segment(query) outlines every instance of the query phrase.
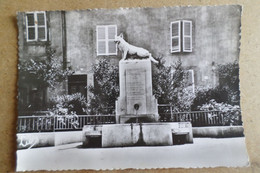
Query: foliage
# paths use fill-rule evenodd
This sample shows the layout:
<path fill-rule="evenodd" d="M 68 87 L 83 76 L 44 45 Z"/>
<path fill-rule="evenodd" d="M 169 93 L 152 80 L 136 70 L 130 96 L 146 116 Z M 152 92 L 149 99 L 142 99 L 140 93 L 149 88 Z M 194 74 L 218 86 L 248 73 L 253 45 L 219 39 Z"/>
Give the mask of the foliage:
<path fill-rule="evenodd" d="M 56 114 L 60 115 L 69 114 L 75 114 L 80 115 L 85 114 L 87 106 L 86 98 L 80 93 L 74 93 L 76 94 L 68 95 L 64 95 L 58 96 L 51 98 L 51 101 L 53 106 L 52 111 Z"/>
<path fill-rule="evenodd" d="M 196 92 L 196 96 L 193 101 L 191 108 L 193 111 L 198 110 L 198 106 L 200 106 L 208 102 L 213 99 L 219 102 L 229 103 L 229 93 L 228 89 L 221 87 L 223 86 L 219 86 L 215 88 L 198 88 Z"/>
<path fill-rule="evenodd" d="M 240 125 L 242 124 L 241 119 L 241 111 L 239 106 L 237 105 L 233 106 L 229 104 L 225 103 L 218 103 L 213 99 L 208 102 L 204 104 L 200 107 L 199 106 L 199 110 L 204 111 L 221 111 L 223 113 L 224 117 L 223 116 L 225 124 L 226 125 L 231 125 L 229 124 L 236 125 Z"/>
<path fill-rule="evenodd" d="M 153 71 L 153 91 L 158 101 L 159 104 L 169 104 L 173 106 L 175 112 L 188 111 L 190 110 L 190 107 L 193 100 L 194 96 L 193 92 L 191 90 L 187 89 L 187 85 L 185 80 L 187 76 L 187 71 L 183 68 L 182 63 L 181 61 L 177 61 L 176 63 L 169 66 L 164 65 L 165 63 L 166 62 L 162 59 L 164 58 L 160 58 L 158 59 L 159 63 L 154 66 Z"/>
<path fill-rule="evenodd" d="M 224 65 L 220 65 L 218 66 L 218 70 L 220 81 L 220 86 L 227 89 L 228 91 L 228 103 L 229 103 L 233 105 L 238 105 L 240 104 L 240 100 L 239 81 L 239 66 L 237 61 L 235 61 L 235 62 Z"/>
<path fill-rule="evenodd" d="M 51 48 L 47 48 L 46 54 L 47 58 L 34 60 L 35 59 L 30 59 L 27 61 L 22 61 L 20 62 L 18 67 L 20 74 L 20 79 L 26 80 L 22 82 L 27 82 L 32 83 L 42 88 L 51 87 L 49 88 L 54 88 L 57 83 L 61 82 L 66 79 L 66 77 L 74 73 L 73 72 L 73 71 L 68 68 L 64 70 L 62 70 L 63 68 L 63 64 L 61 60 L 57 57 L 56 58 L 56 53 L 55 49 Z"/>
<path fill-rule="evenodd" d="M 221 103 L 221 102 L 226 103 L 232 105 L 239 105 L 240 103 L 239 90 L 239 67 L 237 62 L 235 61 L 234 63 L 230 63 L 225 65 L 218 65 L 218 71 L 220 79 L 219 78 L 220 85 L 214 88 L 201 88 L 196 91 L 196 96 L 191 106 L 192 110 L 198 110 L 198 106 L 200 106 L 207 103 L 211 100 L 214 99 L 216 102 Z"/>
<path fill-rule="evenodd" d="M 194 97 L 192 91 L 187 89 L 187 85 L 185 81 L 187 74 L 186 70 L 182 66 L 181 61 L 178 61 L 174 64 L 169 66 L 165 66 L 165 61 L 161 58 L 159 58 L 159 63 L 154 65 L 153 70 L 153 92 L 158 101 L 159 104 L 171 104 L 174 108 L 174 112 L 185 111 L 189 111 Z M 107 113 L 105 108 L 114 108 L 116 99 L 119 95 L 119 76 L 118 67 L 113 65 L 106 59 L 101 59 L 99 63 L 93 66 L 94 78 L 94 86 L 91 86 L 89 89 L 92 94 L 89 101 L 88 113 L 93 114 L 98 114 Z"/>
<path fill-rule="evenodd" d="M 80 93 L 74 93 L 76 94 L 68 95 L 63 95 L 55 97 L 52 98 L 51 101 L 53 105 L 54 106 L 50 109 L 49 110 L 49 115 L 47 116 L 56 117 L 57 117 L 57 121 L 60 123 L 65 125 L 70 124 L 73 126 L 71 127 L 77 128 L 79 124 L 78 121 L 78 115 L 86 114 L 85 113 L 87 107 L 86 98 Z"/>
<path fill-rule="evenodd" d="M 97 114 L 110 113 L 110 112 L 106 110 L 110 108 L 115 108 L 115 102 L 117 98 L 119 95 L 119 71 L 118 66 L 112 65 L 108 60 L 104 59 L 102 59 L 95 65 L 94 65 L 92 69 L 94 73 L 94 86 L 90 86 L 88 90 L 92 93 L 92 97 L 91 95 L 89 101 L 88 113 L 91 114 Z"/>

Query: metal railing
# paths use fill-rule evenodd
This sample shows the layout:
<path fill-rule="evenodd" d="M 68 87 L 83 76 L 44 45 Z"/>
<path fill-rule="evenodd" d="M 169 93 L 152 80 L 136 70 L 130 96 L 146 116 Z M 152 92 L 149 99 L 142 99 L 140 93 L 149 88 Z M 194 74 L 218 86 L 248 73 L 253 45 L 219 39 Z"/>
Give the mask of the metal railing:
<path fill-rule="evenodd" d="M 115 124 L 115 114 L 109 114 L 107 115 L 76 115 L 64 116 L 60 115 L 52 116 L 43 115 L 27 116 L 18 116 L 17 133 L 36 132 L 44 132 L 74 130 L 81 130 L 85 125 L 106 124 Z M 222 112 L 220 111 L 203 111 L 181 112 L 173 112 L 171 107 L 167 108 L 167 105 L 159 107 L 160 122 L 191 122 L 193 127 L 210 126 L 219 126 L 230 125 L 228 120 L 224 118 L 228 117 Z M 237 117 L 236 125 L 242 125 L 241 115 Z"/>
<path fill-rule="evenodd" d="M 168 104 L 158 104 L 158 109 L 160 117 L 160 121 L 163 122 L 191 122 L 193 127 L 210 126 L 223 126 L 232 125 L 242 125 L 242 121 L 241 112 L 237 115 L 233 115 L 229 112 L 223 113 L 225 112 L 219 111 L 200 111 L 180 112 L 175 112 L 172 105 Z"/>
<path fill-rule="evenodd" d="M 50 116 L 43 115 L 39 116 L 20 116 L 18 117 L 17 128 L 17 132 L 19 133 L 34 132 L 50 132 L 54 131 L 71 130 L 81 130 L 84 126 L 85 125 L 106 124 L 114 124 L 115 122 L 115 115 L 82 115 L 60 116 L 61 115 L 54 116 Z"/>
<path fill-rule="evenodd" d="M 164 113 L 160 114 L 160 121 L 163 122 L 191 122 L 193 127 L 208 126 L 221 126 L 225 125 L 224 116 L 224 114 L 219 111 L 195 111 L 193 112 L 188 112 L 170 113 Z"/>

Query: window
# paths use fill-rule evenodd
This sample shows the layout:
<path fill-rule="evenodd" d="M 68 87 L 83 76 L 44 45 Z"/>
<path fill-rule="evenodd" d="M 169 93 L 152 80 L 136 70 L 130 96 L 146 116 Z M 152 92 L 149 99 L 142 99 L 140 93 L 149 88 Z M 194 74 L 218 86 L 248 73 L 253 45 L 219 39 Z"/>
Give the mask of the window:
<path fill-rule="evenodd" d="M 102 26 L 98 26 L 96 27 L 97 41 L 97 55 L 117 55 L 117 46 L 114 41 L 115 41 L 115 37 L 117 34 L 117 26 L 115 25 L 104 25 Z"/>
<path fill-rule="evenodd" d="M 27 40 L 28 42 L 33 41 L 46 41 L 47 39 L 47 35 L 46 18 L 46 13 L 44 12 L 28 12 L 30 13 L 26 13 L 26 22 Z"/>
<path fill-rule="evenodd" d="M 68 93 L 71 94 L 80 93 L 87 98 L 87 75 L 72 75 L 68 77 Z"/>
<path fill-rule="evenodd" d="M 192 70 L 188 70 L 188 72 L 186 81 L 187 83 L 186 84 L 187 88 L 193 92 L 194 94 L 195 90 L 194 77 L 194 70 L 190 69 Z"/>
<path fill-rule="evenodd" d="M 171 22 L 170 31 L 171 29 L 171 51 L 172 53 L 179 52 L 192 52 L 192 21 L 184 20 L 183 21 L 179 21 Z"/>

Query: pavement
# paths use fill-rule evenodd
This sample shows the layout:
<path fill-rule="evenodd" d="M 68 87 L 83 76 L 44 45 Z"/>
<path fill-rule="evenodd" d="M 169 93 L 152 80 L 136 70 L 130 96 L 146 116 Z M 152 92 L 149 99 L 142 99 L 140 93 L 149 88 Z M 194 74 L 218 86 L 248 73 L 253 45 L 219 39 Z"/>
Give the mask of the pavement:
<path fill-rule="evenodd" d="M 17 153 L 17 171 L 42 170 L 69 170 L 67 169 L 78 170 L 84 169 L 105 170 L 135 168 L 141 169 L 150 168 L 192 168 L 215 167 L 238 167 L 249 166 L 249 164 L 244 137 L 239 137 L 235 138 L 194 138 L 194 143 L 181 145 L 167 146 L 139 147 L 107 148 L 81 148 L 82 143 L 75 143 L 52 147 L 37 148 L 18 150 Z"/>

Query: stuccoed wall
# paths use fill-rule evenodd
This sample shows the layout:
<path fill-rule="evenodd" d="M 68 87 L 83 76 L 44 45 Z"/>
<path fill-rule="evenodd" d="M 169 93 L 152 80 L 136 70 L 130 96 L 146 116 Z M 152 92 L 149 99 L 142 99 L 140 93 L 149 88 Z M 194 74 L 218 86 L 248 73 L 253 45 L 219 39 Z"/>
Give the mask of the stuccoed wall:
<path fill-rule="evenodd" d="M 149 8 L 111 9 L 72 11 L 65 12 L 66 27 L 67 59 L 68 63 L 76 72 L 76 74 L 88 74 L 88 85 L 92 85 L 92 73 L 91 71 L 92 65 L 102 58 L 106 58 L 110 59 L 112 63 L 117 64 L 121 57 L 120 51 L 117 56 L 97 56 L 96 49 L 96 25 L 108 25 L 112 24 L 117 25 L 117 34 L 123 33 L 125 40 L 131 44 L 144 48 L 150 51 L 154 57 L 163 56 L 166 60 L 166 64 L 171 64 L 175 62 L 179 59 L 182 60 L 184 66 L 188 69 L 193 69 L 195 77 L 195 84 L 203 86 L 214 86 L 218 84 L 218 77 L 214 73 L 214 66 L 230 62 L 239 59 L 241 6 L 235 5 L 231 6 L 176 7 L 158 8 Z M 191 20 L 193 25 L 192 31 L 193 37 L 193 51 L 190 53 L 170 53 L 170 23 L 179 20 Z M 25 13 L 18 13 L 17 17 L 19 28 L 19 54 L 20 60 L 30 58 L 46 57 L 45 47 L 47 42 L 26 43 Z M 51 11 L 47 13 L 49 40 L 53 48 L 57 50 L 57 56 L 62 59 L 63 54 L 62 47 L 62 20 L 60 11 Z"/>
<path fill-rule="evenodd" d="M 19 39 L 18 43 L 19 45 L 19 60 L 37 59 L 41 59 L 46 58 L 46 47 L 49 43 L 56 51 L 56 56 L 62 60 L 63 53 L 62 50 L 62 29 L 61 16 L 61 12 L 59 11 L 49 11 L 51 12 L 46 12 L 47 32 L 47 41 L 37 41 L 27 42 L 26 37 L 26 13 L 22 12 L 17 14 L 17 18 L 19 33 L 18 37 Z"/>
<path fill-rule="evenodd" d="M 68 59 L 71 63 L 74 69 L 80 73 L 91 73 L 91 65 L 101 58 L 106 58 L 111 59 L 112 63 L 117 64 L 121 56 L 121 52 L 116 56 L 97 56 L 96 51 L 96 25 L 108 25 L 112 24 L 117 25 L 117 30 L 118 34 L 123 33 L 125 40 L 131 44 L 142 47 L 149 50 L 154 57 L 164 56 L 168 65 L 180 59 L 185 67 L 195 70 L 195 81 L 196 85 L 211 86 L 217 85 L 217 76 L 215 76 L 216 80 L 213 80 L 213 66 L 220 64 L 224 64 L 238 59 L 239 55 L 239 51 L 241 7 L 236 5 L 231 6 L 192 7 L 156 8 L 145 8 L 121 9 L 111 10 L 107 9 L 97 10 L 75 11 L 66 12 L 67 34 L 67 47 Z M 186 20 L 192 20 L 193 26 L 193 51 L 190 53 L 170 53 L 170 22 L 178 20 Z"/>
<path fill-rule="evenodd" d="M 26 28 L 26 14 L 27 13 L 21 12 L 17 14 L 17 18 L 19 33 L 18 38 L 19 38 L 18 42 L 19 46 L 19 61 L 27 61 L 31 59 L 34 59 L 35 61 L 39 60 L 43 60 L 47 58 L 46 48 L 50 45 L 50 47 L 54 49 L 56 51 L 54 57 L 59 59 L 62 64 L 63 59 L 62 38 L 62 19 L 61 12 L 59 11 L 50 11 L 46 13 L 47 35 L 47 41 L 37 41 L 27 42 L 26 37 L 27 37 Z M 43 95 L 39 96 L 43 99 L 45 98 L 45 102 L 48 103 L 49 98 L 58 94 L 63 94 L 67 91 L 64 84 L 59 84 L 61 85 L 57 85 L 55 90 L 52 90 L 48 89 L 46 93 L 46 98 L 43 96 L 45 93 L 40 93 Z M 31 84 L 17 81 L 20 88 L 26 88 L 28 94 L 27 96 L 27 100 L 29 100 L 29 95 L 31 92 L 32 88 L 36 88 L 38 86 L 32 86 Z"/>

